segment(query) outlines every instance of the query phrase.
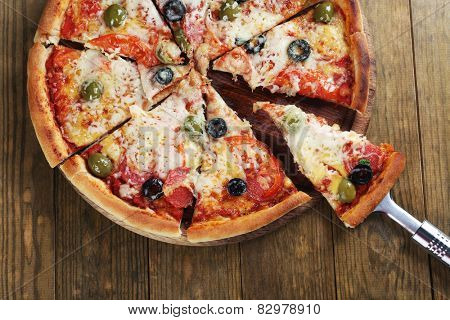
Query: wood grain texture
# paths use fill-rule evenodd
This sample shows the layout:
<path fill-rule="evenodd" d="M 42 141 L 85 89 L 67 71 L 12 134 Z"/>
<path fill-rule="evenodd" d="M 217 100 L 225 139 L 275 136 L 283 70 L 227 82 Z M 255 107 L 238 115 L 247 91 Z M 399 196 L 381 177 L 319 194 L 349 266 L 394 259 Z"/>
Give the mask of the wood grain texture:
<path fill-rule="evenodd" d="M 239 244 L 215 247 L 184 247 L 172 245 L 150 240 L 149 246 L 150 258 L 149 256 L 150 272 L 150 299 L 241 299 L 241 273 L 239 257 Z"/>
<path fill-rule="evenodd" d="M 241 248 L 243 299 L 336 299 L 333 248 L 331 217 L 331 211 L 323 200 L 319 205 L 315 205 L 314 208 L 302 214 L 296 219 L 280 229 L 261 238 L 242 243 Z"/>
<path fill-rule="evenodd" d="M 54 261 L 54 241 L 53 174 L 46 163 L 34 134 L 28 111 L 26 97 L 26 69 L 27 53 L 32 41 L 35 25 L 22 15 L 28 16 L 32 20 L 39 18 L 39 4 L 32 1 L 11 1 L 0 2 L 0 19 L 2 26 L 2 32 L 0 44 L 0 86 L 1 90 L 0 137 L 0 284 L 0 299 L 52 299 L 54 295 L 54 273 L 51 267 Z"/>
<path fill-rule="evenodd" d="M 0 298 L 33 299 L 97 299 L 101 298 L 154 299 L 196 298 L 215 299 L 244 298 L 295 298 L 302 299 L 325 298 L 449 298 L 449 274 L 447 269 L 430 259 L 409 240 L 409 236 L 385 217 L 373 216 L 356 231 L 344 230 L 324 203 L 301 215 L 279 230 L 266 236 L 237 245 L 208 248 L 186 248 L 160 243 L 137 236 L 109 222 L 83 201 L 59 173 L 49 168 L 40 150 L 30 122 L 26 105 L 26 55 L 31 43 L 45 0 L 0 1 L 0 18 L 3 28 L 0 45 L 1 124 L 0 169 Z M 407 170 L 394 190 L 394 197 L 400 204 L 420 218 L 426 218 L 449 233 L 448 196 L 448 79 L 448 8 L 436 10 L 445 5 L 445 0 L 363 0 L 362 4 L 373 34 L 378 67 L 377 105 L 373 114 L 369 138 L 375 142 L 390 141 L 408 156 Z M 314 102 L 305 100 L 305 109 L 311 108 L 347 128 L 353 123 L 354 113 L 327 106 L 315 109 Z M 240 108 L 240 115 L 250 118 L 260 138 L 276 145 L 281 143 L 274 134 L 265 135 L 266 130 L 271 130 L 266 121 L 249 109 Z M 233 88 L 226 86 L 228 76 L 222 74 L 215 79 L 222 92 L 229 92 L 227 103 L 248 103 L 250 99 L 237 100 L 232 97 Z M 296 170 L 281 145 L 276 151 L 288 170 Z M 261 91 L 255 91 L 254 98 L 265 97 Z M 274 96 L 275 102 L 288 101 L 282 97 Z M 296 103 L 302 104 L 302 99 L 294 98 Z M 305 186 L 306 181 L 294 181 Z"/>
<path fill-rule="evenodd" d="M 406 171 L 393 191 L 393 195 L 397 202 L 406 209 L 418 213 L 416 218 L 423 219 L 424 207 L 421 174 L 421 159 L 420 155 L 418 119 L 416 106 L 410 17 L 409 4 L 407 0 L 398 1 L 381 0 L 377 1 L 362 1 L 363 7 L 374 34 L 374 48 L 377 61 L 377 99 L 368 136 L 374 142 L 388 141 L 407 155 L 408 161 Z M 428 256 L 410 241 L 408 235 L 386 217 L 372 215 L 366 222 L 355 230 L 346 229 L 340 224 L 335 225 L 334 232 L 337 296 L 342 299 L 362 299 L 431 298 Z"/>
<path fill-rule="evenodd" d="M 61 299 L 148 299 L 148 239 L 137 235 L 116 225 L 101 215 L 83 200 L 79 196 L 61 174 L 58 172 L 55 184 L 56 230 L 56 241 L 57 245 L 56 254 L 56 298 Z"/>
<path fill-rule="evenodd" d="M 449 194 L 449 169 L 450 165 L 449 146 L 450 128 L 449 124 L 450 70 L 449 34 L 450 6 L 448 1 L 442 0 L 412 0 L 411 3 L 416 77 L 422 158 L 423 168 L 422 168 L 426 218 L 448 234 L 450 233 Z M 434 297 L 440 299 L 450 299 L 450 272 L 445 266 L 431 259 L 431 276 Z"/>

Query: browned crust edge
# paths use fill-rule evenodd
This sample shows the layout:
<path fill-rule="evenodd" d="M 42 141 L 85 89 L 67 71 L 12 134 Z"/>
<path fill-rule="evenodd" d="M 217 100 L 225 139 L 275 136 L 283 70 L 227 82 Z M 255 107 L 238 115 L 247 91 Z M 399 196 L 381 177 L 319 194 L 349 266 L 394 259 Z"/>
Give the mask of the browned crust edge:
<path fill-rule="evenodd" d="M 27 70 L 28 72 L 28 100 L 30 113 L 33 125 L 39 142 L 47 160 L 52 168 L 56 166 L 70 155 L 70 149 L 63 137 L 59 127 L 55 120 L 51 107 L 49 99 L 48 90 L 46 83 L 46 69 L 45 65 L 53 47 L 46 49 L 41 43 L 34 44 L 29 53 Z"/>
<path fill-rule="evenodd" d="M 354 228 L 363 222 L 373 211 L 376 207 L 392 188 L 405 168 L 406 159 L 404 155 L 398 152 L 393 152 L 386 162 L 386 166 L 382 173 L 375 179 L 370 187 L 368 192 L 361 197 L 359 203 L 354 207 L 343 214 L 340 218 L 348 227 Z"/>
<path fill-rule="evenodd" d="M 350 36 L 351 47 L 350 45 L 350 53 L 352 57 L 354 68 L 354 82 L 351 108 L 363 113 L 365 112 L 368 105 L 369 99 L 370 78 L 371 76 L 370 70 L 371 66 L 367 37 L 364 33 L 359 32 Z"/>
<path fill-rule="evenodd" d="M 210 222 L 192 225 L 187 231 L 187 240 L 192 243 L 197 243 L 213 241 L 230 238 L 251 232 L 259 229 L 273 222 L 292 210 L 310 201 L 311 199 L 308 195 L 302 192 L 297 192 L 278 204 L 270 208 L 264 209 L 236 219 L 216 222 Z"/>
<path fill-rule="evenodd" d="M 60 30 L 64 19 L 65 13 L 69 5 L 70 0 L 48 0 L 45 8 L 41 17 L 35 37 L 35 42 L 42 42 L 44 43 L 51 42 L 56 44 L 59 40 L 60 36 Z"/>
<path fill-rule="evenodd" d="M 180 223 L 174 220 L 167 220 L 156 215 L 155 212 L 149 209 L 141 209 L 130 205 L 114 195 L 103 181 L 92 176 L 87 170 L 85 161 L 80 155 L 75 155 L 59 167 L 66 177 L 82 196 L 94 207 L 107 218 L 127 229 L 138 234 L 151 238 L 158 238 L 163 237 L 171 239 L 181 239 Z"/>

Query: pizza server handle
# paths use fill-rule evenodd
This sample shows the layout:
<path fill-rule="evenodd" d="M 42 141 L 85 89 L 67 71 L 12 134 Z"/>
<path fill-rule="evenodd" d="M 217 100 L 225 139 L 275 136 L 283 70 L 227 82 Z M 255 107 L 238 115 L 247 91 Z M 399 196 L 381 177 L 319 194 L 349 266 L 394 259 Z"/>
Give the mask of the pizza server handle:
<path fill-rule="evenodd" d="M 389 193 L 376 208 L 375 211 L 382 212 L 388 215 L 393 220 L 399 224 L 409 232 L 412 234 L 412 239 L 427 251 L 433 255 L 448 267 L 450 267 L 450 238 L 443 232 L 426 220 L 422 223 L 415 218 L 395 203 Z"/>

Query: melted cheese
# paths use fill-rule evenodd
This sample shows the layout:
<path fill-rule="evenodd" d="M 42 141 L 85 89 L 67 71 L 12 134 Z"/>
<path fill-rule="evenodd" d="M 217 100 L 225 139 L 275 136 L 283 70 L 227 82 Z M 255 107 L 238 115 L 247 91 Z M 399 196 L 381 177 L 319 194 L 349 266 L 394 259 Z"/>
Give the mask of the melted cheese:
<path fill-rule="evenodd" d="M 62 125 L 62 129 L 67 139 L 77 146 L 83 146 L 91 143 L 124 121 L 129 117 L 129 107 L 134 106 L 145 109 L 147 106 L 136 65 L 117 57 L 107 57 L 95 50 L 87 50 L 81 54 L 80 58 L 73 61 L 65 67 L 64 73 L 67 77 L 68 84 L 62 89 L 67 97 L 75 102 L 67 106 L 65 112 L 66 116 Z M 91 101 L 84 101 L 80 96 L 80 89 L 84 81 L 100 81 L 103 86 L 103 93 L 101 98 Z"/>
<path fill-rule="evenodd" d="M 273 92 L 279 92 L 294 96 L 300 91 L 300 85 L 310 89 L 313 93 L 317 91 L 318 83 L 310 80 L 306 80 L 302 75 L 320 73 L 321 85 L 328 91 L 333 91 L 342 84 L 334 78 L 336 74 L 345 74 L 348 70 L 336 63 L 349 55 L 349 48 L 346 41 L 344 21 L 341 15 L 337 14 L 330 24 L 317 23 L 313 21 L 311 12 L 274 28 L 266 34 L 266 42 L 264 48 L 257 54 L 236 55 L 233 51 L 225 55 L 215 63 L 215 69 L 242 75 L 252 88 L 263 87 L 269 88 Z M 299 39 L 307 40 L 312 49 L 309 58 L 302 62 L 294 62 L 288 55 L 288 48 L 291 43 Z M 243 59 L 248 60 L 251 70 L 233 67 L 239 65 L 234 59 Z M 282 73 L 288 80 L 282 86 L 276 85 L 276 80 Z"/>
<path fill-rule="evenodd" d="M 132 120 L 100 143 L 103 147 L 102 152 L 118 163 L 122 157 L 126 157 L 128 166 L 135 172 L 151 173 L 162 179 L 166 179 L 170 170 L 185 166 L 195 171 L 201 164 L 202 158 L 204 137 L 200 137 L 194 141 L 182 129 L 186 116 L 193 115 L 204 121 L 203 100 L 201 89 L 189 86 L 188 80 L 183 80 L 176 92 L 151 111 L 147 112 L 135 106 L 131 107 Z M 187 186 L 191 186 L 196 175 L 191 172 L 190 178 L 185 181 Z"/>
<path fill-rule="evenodd" d="M 352 143 L 352 147 L 355 151 L 360 148 L 363 149 L 369 142 L 365 137 L 352 131 L 341 131 L 338 125 L 331 126 L 321 123 L 314 115 L 305 113 L 300 109 L 292 105 L 288 106 L 272 105 L 265 109 L 277 125 L 284 133 L 285 138 L 296 162 L 299 166 L 300 171 L 325 195 L 335 209 L 338 205 L 338 187 L 343 177 L 347 177 L 349 173 L 346 168 L 345 163 L 349 156 L 344 151 L 344 146 L 348 143 Z M 290 130 L 286 127 L 285 120 L 286 115 L 293 116 L 300 120 L 297 130 Z M 329 184 L 324 191 L 323 180 L 329 180 Z"/>
<path fill-rule="evenodd" d="M 122 34 L 127 34 L 136 36 L 144 42 L 149 42 L 150 38 L 153 34 L 149 30 L 156 30 L 161 35 L 170 35 L 171 31 L 165 23 L 151 0 L 129 0 L 125 1 L 119 0 L 102 0 L 100 2 L 101 10 L 96 18 L 88 20 L 88 30 L 84 32 L 78 37 L 70 40 L 75 40 L 83 42 L 87 42 L 103 35 L 111 33 Z M 127 10 L 128 16 L 124 24 L 117 28 L 111 29 L 107 27 L 104 21 L 103 16 L 104 11 L 113 4 L 120 4 Z M 75 7 L 81 5 L 78 3 L 74 3 Z"/>

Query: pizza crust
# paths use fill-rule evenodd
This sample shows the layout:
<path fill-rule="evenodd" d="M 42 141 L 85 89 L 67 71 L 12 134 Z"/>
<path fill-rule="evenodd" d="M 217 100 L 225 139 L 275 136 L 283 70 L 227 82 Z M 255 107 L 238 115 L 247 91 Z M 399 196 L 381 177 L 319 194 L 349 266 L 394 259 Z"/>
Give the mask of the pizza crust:
<path fill-rule="evenodd" d="M 55 120 L 51 107 L 46 80 L 46 69 L 45 65 L 47 60 L 51 53 L 52 48 L 45 48 L 41 43 L 37 43 L 30 49 L 28 60 L 28 96 L 29 108 L 32 121 L 39 142 L 47 160 L 52 168 L 53 168 L 70 156 L 71 152 L 67 143 L 64 139 L 58 125 Z"/>
<path fill-rule="evenodd" d="M 70 0 L 48 0 L 45 8 L 41 17 L 35 37 L 35 42 L 50 43 L 56 44 L 59 42 L 61 25 L 63 24 L 65 13 L 70 3 Z"/>
<path fill-rule="evenodd" d="M 75 155 L 59 167 L 66 177 L 77 190 L 89 203 L 106 217 L 112 221 L 131 231 L 152 239 L 169 238 L 170 240 L 181 239 L 180 223 L 173 219 L 166 219 L 157 215 L 152 209 L 142 209 L 130 205 L 113 194 L 109 188 L 103 181 L 92 176 L 88 171 L 84 160 L 80 155 Z"/>
<path fill-rule="evenodd" d="M 406 159 L 404 155 L 398 152 L 394 152 L 388 159 L 385 167 L 383 171 L 372 183 L 367 193 L 363 195 L 357 205 L 343 214 L 340 218 L 346 225 L 348 227 L 354 228 L 360 224 L 373 212 L 376 207 L 388 193 L 394 185 L 405 168 Z"/>
<path fill-rule="evenodd" d="M 275 206 L 231 220 L 218 221 L 201 223 L 192 225 L 187 231 L 187 238 L 189 242 L 198 243 L 213 241 L 234 237 L 254 231 L 263 227 L 273 222 L 292 210 L 310 201 L 311 199 L 308 195 L 302 192 L 297 192 Z"/>
<path fill-rule="evenodd" d="M 368 104 L 371 72 L 370 70 L 371 64 L 367 38 L 364 33 L 359 32 L 350 36 L 350 56 L 352 57 L 354 70 L 354 81 L 351 108 L 363 113 L 365 112 Z"/>

